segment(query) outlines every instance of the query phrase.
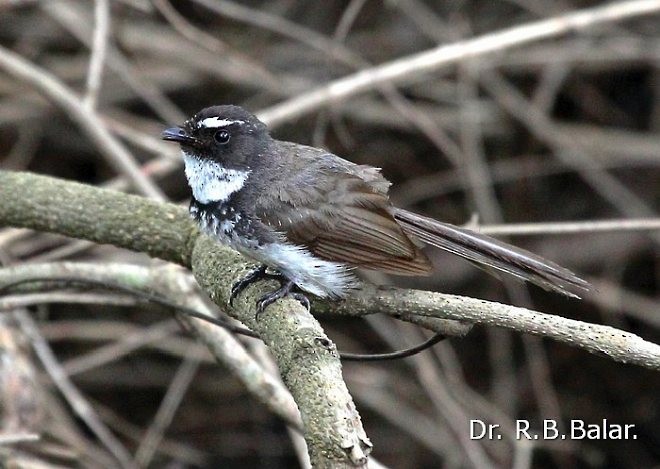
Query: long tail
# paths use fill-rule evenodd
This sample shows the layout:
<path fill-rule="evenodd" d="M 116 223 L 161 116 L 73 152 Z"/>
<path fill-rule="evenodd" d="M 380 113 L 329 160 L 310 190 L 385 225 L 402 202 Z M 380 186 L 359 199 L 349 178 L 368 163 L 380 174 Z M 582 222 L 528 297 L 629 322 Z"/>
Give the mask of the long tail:
<path fill-rule="evenodd" d="M 589 283 L 577 276 L 571 271 L 541 257 L 525 250 L 481 234 L 449 224 L 440 222 L 402 209 L 394 209 L 394 216 L 406 233 L 413 235 L 425 243 L 445 250 L 464 258 L 480 266 L 493 268 L 510 274 L 522 280 L 528 281 L 548 290 L 555 291 L 571 297 L 580 298 L 573 290 L 577 289 L 587 291 L 591 288 Z"/>

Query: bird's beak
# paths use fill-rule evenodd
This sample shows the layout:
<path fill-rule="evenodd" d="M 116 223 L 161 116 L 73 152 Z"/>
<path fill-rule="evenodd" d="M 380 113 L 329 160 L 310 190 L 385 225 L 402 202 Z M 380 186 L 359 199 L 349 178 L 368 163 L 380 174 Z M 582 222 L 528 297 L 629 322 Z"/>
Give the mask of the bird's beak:
<path fill-rule="evenodd" d="M 182 144 L 193 144 L 196 140 L 195 138 L 187 134 L 183 128 L 177 127 L 173 127 L 167 129 L 162 132 L 161 137 L 164 140 L 173 141 L 178 142 Z"/>

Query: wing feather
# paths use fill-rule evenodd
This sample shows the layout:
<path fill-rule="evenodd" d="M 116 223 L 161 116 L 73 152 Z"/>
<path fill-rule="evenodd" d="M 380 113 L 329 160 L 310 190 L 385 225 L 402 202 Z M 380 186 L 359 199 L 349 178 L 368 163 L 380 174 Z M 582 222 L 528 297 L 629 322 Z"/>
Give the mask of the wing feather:
<path fill-rule="evenodd" d="M 269 200 L 267 207 L 257 207 L 257 212 L 262 222 L 283 233 L 293 243 L 304 246 L 314 254 L 326 260 L 342 262 L 355 266 L 407 275 L 428 274 L 432 269 L 429 261 L 403 230 L 392 214 L 389 199 L 385 193 L 371 187 L 370 183 L 351 173 L 331 171 L 327 169 L 316 168 L 325 174 L 315 174 L 314 179 L 322 182 L 313 186 L 306 180 L 291 181 L 278 189 L 280 196 L 276 201 Z M 305 170 L 298 177 L 305 176 Z M 299 190 L 292 190 L 297 186 Z"/>

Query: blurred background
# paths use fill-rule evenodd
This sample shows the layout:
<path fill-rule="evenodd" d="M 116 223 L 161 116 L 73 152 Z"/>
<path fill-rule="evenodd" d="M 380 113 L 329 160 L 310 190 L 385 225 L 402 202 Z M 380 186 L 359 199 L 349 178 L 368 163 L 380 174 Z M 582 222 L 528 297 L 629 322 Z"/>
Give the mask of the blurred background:
<path fill-rule="evenodd" d="M 231 2 L 222 0 L 0 0 L 0 169 L 30 171 L 122 190 L 130 190 L 110 153 L 85 126 L 99 126 L 124 147 L 166 199 L 184 204 L 190 196 L 176 148 L 159 140 L 160 131 L 211 104 L 239 104 L 265 118 L 277 138 L 323 147 L 352 161 L 381 167 L 394 186 L 391 193 L 394 203 L 444 221 L 487 229 L 496 224 L 502 238 L 553 260 L 591 280 L 597 290 L 578 302 L 539 289 L 499 281 L 448 253 L 430 250 L 437 271 L 429 278 L 390 278 L 368 275 L 372 281 L 483 298 L 623 329 L 660 343 L 659 259 L 660 230 L 624 228 L 623 220 L 655 217 L 660 195 L 660 25 L 657 14 L 604 25 L 463 60 L 427 74 L 414 74 L 395 86 L 380 86 L 302 114 L 274 114 L 271 107 L 356 71 L 446 44 L 606 3 L 594 1 L 489 0 L 485 1 L 364 0 L 311 2 L 292 0 Z M 343 370 L 379 462 L 401 468 L 476 467 L 480 456 L 496 467 L 648 468 L 660 466 L 660 382 L 657 372 L 611 361 L 557 342 L 478 326 L 466 338 L 449 340 L 416 357 L 384 364 L 346 363 Z M 140 466 L 179 468 L 244 467 L 297 467 L 299 462 L 284 424 L 244 390 L 244 386 L 160 310 L 108 293 L 102 302 L 32 306 L 39 333 L 82 395 L 131 454 L 141 451 Z M 0 448 L 0 455 L 38 459 L 42 467 L 112 467 L 112 459 L 62 398 L 16 322 L 3 315 L 4 351 L 21 366 L 4 370 L 1 429 L 20 406 L 47 434 L 45 441 L 18 449 Z M 635 424 L 638 438 L 621 441 L 539 441 L 529 446 L 506 437 L 500 441 L 466 441 L 470 418 L 511 427 L 517 419 L 529 419 L 533 431 L 548 419 Z M 157 264 L 143 255 L 26 230 L 1 229 L 0 250 L 3 264 L 71 260 Z M 322 316 L 323 325 L 342 351 L 379 352 L 409 346 L 424 339 L 421 331 L 383 316 L 357 321 Z M 143 449 L 145 434 L 165 404 L 172 413 L 171 421 L 160 429 L 160 442 L 152 452 Z M 35 80 L 17 80 L 6 64 L 7 53 L 18 54 L 31 68 Z M 607 230 L 576 224 L 569 233 L 561 222 L 582 222 L 612 220 Z M 183 358 L 198 355 L 198 365 L 182 379 L 179 372 Z M 535 234 L 517 235 L 520 223 L 539 223 Z M 177 376 L 177 401 L 163 402 Z M 22 386 L 6 385 L 11 376 Z"/>

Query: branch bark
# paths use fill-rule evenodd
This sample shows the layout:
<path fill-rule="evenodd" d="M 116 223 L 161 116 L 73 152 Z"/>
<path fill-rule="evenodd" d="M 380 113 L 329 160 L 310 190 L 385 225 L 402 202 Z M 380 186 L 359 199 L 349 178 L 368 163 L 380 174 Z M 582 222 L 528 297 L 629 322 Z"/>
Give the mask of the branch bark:
<path fill-rule="evenodd" d="M 237 253 L 220 245 L 209 237 L 201 235 L 183 208 L 135 196 L 33 174 L 0 171 L 0 226 L 12 226 L 52 232 L 135 250 L 191 268 L 197 281 L 221 308 L 259 334 L 274 354 L 284 381 L 299 406 L 312 462 L 323 468 L 337 463 L 363 465 L 371 447 L 351 398 L 341 378 L 341 368 L 335 348 L 315 319 L 294 300 L 285 299 L 273 305 L 259 321 L 255 321 L 255 300 L 273 286 L 263 281 L 248 288 L 231 309 L 226 307 L 231 285 L 252 266 Z M 453 319 L 502 327 L 552 338 L 594 353 L 603 353 L 615 360 L 660 370 L 660 347 L 632 334 L 605 326 L 594 325 L 506 305 L 476 299 L 423 291 L 365 286 L 345 302 L 331 303 L 315 302 L 315 309 L 356 316 L 380 312 L 396 316 L 405 311 L 419 317 Z"/>
<path fill-rule="evenodd" d="M 114 245 L 138 251 L 192 268 L 195 278 L 221 308 L 226 309 L 229 288 L 251 267 L 240 255 L 201 235 L 184 210 L 172 204 L 163 204 L 144 198 L 26 173 L 0 172 L 0 226 L 27 227 Z M 357 410 L 342 378 L 340 361 L 334 345 L 325 334 L 316 320 L 296 301 L 286 300 L 274 305 L 262 319 L 255 321 L 256 299 L 266 292 L 267 284 L 263 282 L 250 288 L 228 313 L 259 334 L 275 357 L 283 379 L 298 405 L 311 460 L 315 467 L 365 466 L 372 446 L 364 431 Z"/>
<path fill-rule="evenodd" d="M 31 263 L 0 269 L 0 290 L 12 283 L 36 278 L 57 280 L 82 278 L 104 283 L 121 285 L 149 293 L 155 292 L 174 303 L 189 307 L 204 314 L 213 315 L 206 305 L 196 294 L 192 279 L 187 275 L 182 275 L 181 268 L 170 263 L 161 268 L 152 268 L 130 264 L 109 263 L 104 265 L 79 262 L 58 262 L 56 263 Z M 249 392 L 292 427 L 302 431 L 302 424 L 296 404 L 286 389 L 267 373 L 263 369 L 247 352 L 235 336 L 226 330 L 196 318 L 180 315 L 178 317 L 208 348 L 216 360 L 232 372 L 245 386 Z M 22 292 L 31 292 L 43 290 L 41 282 L 21 284 L 17 289 Z M 9 309 L 17 306 L 0 301 L 0 310 Z M 71 372 L 71 368 L 67 366 L 67 371 Z"/>
<path fill-rule="evenodd" d="M 28 173 L 0 171 L 0 226 L 22 227 L 51 232 L 134 250 L 191 268 L 197 280 L 221 308 L 225 309 L 231 285 L 253 266 L 236 252 L 222 246 L 200 233 L 183 208 L 175 205 L 162 203 L 141 197 Z M 597 353 L 604 353 L 616 360 L 660 370 L 660 346 L 623 331 L 605 326 L 595 325 L 493 302 L 439 293 L 364 285 L 355 295 L 343 302 L 314 302 L 316 311 L 356 316 L 383 313 L 431 328 L 438 325 L 430 320 L 454 320 L 507 328 L 527 333 L 549 337 Z M 267 320 L 254 322 L 254 300 L 267 289 L 267 282 L 260 282 L 246 291 L 229 313 L 257 332 L 267 323 L 273 327 Z M 286 300 L 280 303 L 298 311 L 297 302 Z M 280 306 L 269 309 L 269 315 L 278 311 Z M 455 327 L 456 335 L 465 330 Z"/>

